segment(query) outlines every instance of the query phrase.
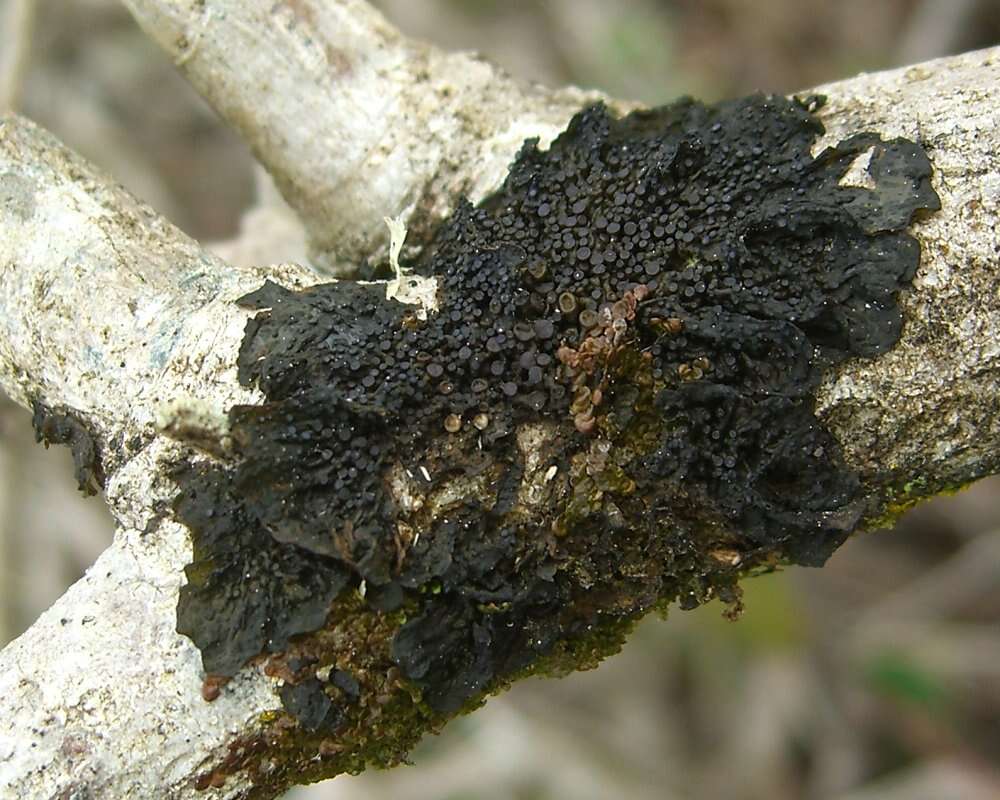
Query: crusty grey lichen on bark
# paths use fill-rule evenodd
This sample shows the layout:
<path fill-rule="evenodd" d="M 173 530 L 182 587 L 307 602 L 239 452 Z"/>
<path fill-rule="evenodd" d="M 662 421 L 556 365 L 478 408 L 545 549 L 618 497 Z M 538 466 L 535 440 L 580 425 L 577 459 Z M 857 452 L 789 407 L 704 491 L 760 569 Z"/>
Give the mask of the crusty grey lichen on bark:
<path fill-rule="evenodd" d="M 288 265 L 239 272 L 207 253 L 29 123 L 8 116 L 0 130 L 0 184 L 3 190 L 0 283 L 0 381 L 22 404 L 37 401 L 83 425 L 102 457 L 107 497 L 121 526 L 113 546 L 69 593 L 0 656 L 0 691 L 11 733 L 0 733 L 0 786 L 18 796 L 272 797 L 292 783 L 374 763 L 392 763 L 422 730 L 435 728 L 446 714 L 427 702 L 414 662 L 399 659 L 391 644 L 420 608 L 410 599 L 391 612 L 371 610 L 368 581 L 340 594 L 323 628 L 238 671 L 226 685 L 204 684 L 200 652 L 174 629 L 183 571 L 192 556 L 189 530 L 172 518 L 180 464 L 223 464 L 247 446 L 237 414 L 231 443 L 204 446 L 220 417 L 233 407 L 260 408 L 267 388 L 238 380 L 237 362 L 247 320 L 260 313 L 235 302 L 271 280 L 294 294 L 318 280 L 309 270 Z M 868 130 L 886 141 L 903 136 L 927 149 L 942 209 L 911 228 L 924 251 L 920 269 L 900 295 L 904 323 L 900 342 L 875 360 L 859 359 L 830 367 L 817 391 L 816 411 L 859 480 L 869 525 L 923 497 L 997 471 L 1000 433 L 996 402 L 1000 372 L 997 253 L 998 119 L 988 95 L 1000 72 L 994 50 L 823 87 L 829 105 L 819 111 L 829 136 L 814 152 Z M 381 217 L 419 208 L 446 212 L 459 196 L 455 186 L 493 175 L 492 192 L 532 127 L 483 149 L 483 131 L 520 130 L 508 104 L 493 118 L 479 86 L 437 84 L 483 115 L 474 131 L 456 139 L 448 179 L 440 179 L 439 141 L 406 163 L 366 164 L 363 184 L 347 159 L 309 177 L 335 186 L 339 167 L 352 187 L 369 193 L 371 204 L 338 208 L 336 230 L 355 229 L 354 248 L 378 241 Z M 227 40 L 220 13 L 264 15 L 273 4 L 201 2 L 184 67 L 205 83 L 219 64 L 210 57 Z M 330 3 L 326 26 L 349 20 L 357 52 L 347 51 L 354 99 L 379 85 L 378 70 L 366 68 L 366 44 L 396 35 L 376 25 L 365 39 L 368 11 L 359 3 Z M 556 671 L 596 660 L 617 646 L 627 627 L 625 622 L 551 650 L 534 668 Z M 537 458 L 551 437 L 537 425 L 518 439 L 536 481 L 513 481 L 527 500 L 555 466 Z M 568 122 L 570 106 L 539 91 L 520 95 L 525 119 L 559 119 L 550 134 Z M 301 174 L 270 157 L 266 135 L 256 146 L 291 201 Z M 441 441 L 478 431 L 476 416 L 450 410 L 441 422 Z M 244 110 L 250 106 L 228 78 L 239 74 L 238 57 L 216 76 L 213 91 Z M 322 95 L 339 85 L 324 72 L 282 76 Z M 400 498 L 420 499 L 419 466 L 413 476 L 396 473 Z M 188 3 L 134 3 L 181 20 Z M 580 437 L 594 436 L 582 405 L 567 422 Z M 329 111 L 300 123 L 321 141 Z M 720 569 L 736 569 L 741 553 L 716 548 Z M 317 253 L 340 235 L 332 229 L 313 234 Z M 194 443 L 190 448 L 159 433 L 160 426 Z M 171 400 L 184 416 L 176 421 L 163 408 Z M 475 475 L 454 484 L 475 493 Z M 634 315 L 657 295 L 637 297 Z M 849 169 L 842 184 L 866 181 Z M 518 675 L 500 670 L 499 683 Z"/>

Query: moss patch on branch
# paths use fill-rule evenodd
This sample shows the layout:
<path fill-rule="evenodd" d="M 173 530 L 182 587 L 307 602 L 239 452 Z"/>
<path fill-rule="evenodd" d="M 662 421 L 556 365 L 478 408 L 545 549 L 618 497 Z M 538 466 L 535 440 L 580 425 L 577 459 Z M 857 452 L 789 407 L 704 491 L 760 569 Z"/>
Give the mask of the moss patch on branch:
<path fill-rule="evenodd" d="M 348 587 L 365 596 L 365 617 L 395 619 L 380 642 L 402 693 L 416 692 L 425 723 L 432 727 L 510 679 L 569 654 L 614 650 L 629 622 L 666 601 L 692 607 L 715 595 L 737 603 L 739 575 L 774 563 L 822 564 L 866 513 L 858 477 L 844 464 L 836 442 L 814 415 L 814 394 L 825 370 L 852 357 L 874 358 L 892 348 L 904 323 L 896 299 L 919 265 L 919 245 L 905 230 L 917 214 L 938 208 L 929 162 L 918 144 L 862 132 L 813 157 L 809 150 L 824 129 L 813 113 L 820 101 L 757 96 L 710 106 L 689 100 L 615 120 L 601 105 L 581 111 L 547 152 L 526 141 L 501 190 L 477 207 L 462 202 L 413 269 L 438 280 L 438 312 L 424 319 L 377 284 L 331 283 L 295 292 L 269 282 L 240 301 L 258 312 L 249 323 L 239 359 L 239 379 L 264 391 L 267 403 L 228 412 L 237 459 L 231 464 L 191 465 L 182 477 L 176 515 L 191 528 L 196 549 L 178 609 L 178 627 L 200 647 L 207 672 L 226 677 L 258 653 L 280 653 L 308 630 L 321 639 L 327 609 Z M 287 706 L 305 732 L 337 735 L 372 689 L 363 680 L 353 701 L 315 676 L 324 659 L 315 654 L 313 668 L 288 673 Z M 844 176 L 859 157 L 869 158 L 865 186 L 850 185 Z"/>

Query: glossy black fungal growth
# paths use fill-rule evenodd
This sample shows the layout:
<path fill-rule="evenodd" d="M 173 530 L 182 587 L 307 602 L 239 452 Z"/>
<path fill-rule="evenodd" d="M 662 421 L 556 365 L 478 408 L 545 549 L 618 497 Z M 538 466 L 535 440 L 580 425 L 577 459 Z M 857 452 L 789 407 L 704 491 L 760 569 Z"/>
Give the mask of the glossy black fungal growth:
<path fill-rule="evenodd" d="M 35 442 L 43 442 L 47 448 L 51 444 L 62 444 L 70 447 L 74 463 L 74 474 L 80 491 L 86 495 L 93 495 L 105 485 L 105 475 L 96 440 L 86 425 L 73 412 L 66 410 L 55 410 L 37 401 L 33 405 L 32 423 L 35 433 Z"/>
<path fill-rule="evenodd" d="M 270 283 L 242 301 L 259 312 L 249 324 L 239 360 L 240 380 L 265 392 L 267 404 L 230 410 L 237 461 L 193 473 L 176 508 L 193 532 L 197 552 L 179 606 L 179 627 L 201 646 L 207 671 L 230 674 L 257 652 L 278 650 L 290 635 L 322 626 L 323 609 L 346 583 L 363 589 L 373 610 L 405 609 L 408 618 L 391 643 L 394 660 L 432 708 L 446 714 L 560 646 L 670 599 L 689 605 L 730 591 L 741 570 L 778 560 L 820 565 L 855 526 L 864 510 L 857 477 L 843 463 L 836 443 L 814 415 L 814 393 L 824 370 L 851 357 L 875 357 L 893 347 L 903 323 L 896 296 L 918 267 L 919 245 L 905 230 L 918 211 L 938 208 L 925 153 L 915 143 L 861 133 L 813 157 L 810 150 L 823 128 L 804 102 L 753 97 L 712 106 L 689 101 L 615 120 L 600 106 L 582 111 L 546 153 L 527 141 L 501 190 L 478 207 L 462 203 L 415 268 L 437 279 L 439 310 L 422 319 L 415 308 L 386 298 L 385 285 L 327 284 L 296 293 Z M 296 687 L 287 698 L 312 725 L 321 715 L 319 695 Z M 868 158 L 861 187 L 843 179 L 856 160 Z"/>
<path fill-rule="evenodd" d="M 283 652 L 291 636 L 315 630 L 323 625 L 331 602 L 349 582 L 349 571 L 338 561 L 311 553 L 301 547 L 277 541 L 239 498 L 229 476 L 218 466 L 196 468 L 178 479 L 185 489 L 174 504 L 178 518 L 197 534 L 194 538 L 194 561 L 185 569 L 187 583 L 182 589 L 178 605 L 178 632 L 190 637 L 200 649 L 205 673 L 216 676 L 230 676 L 257 654 Z"/>
<path fill-rule="evenodd" d="M 294 716 L 306 731 L 334 731 L 344 723 L 344 713 L 335 705 L 323 689 L 323 683 L 312 677 L 298 684 L 285 684 L 279 691 L 279 695 L 286 710 Z"/>

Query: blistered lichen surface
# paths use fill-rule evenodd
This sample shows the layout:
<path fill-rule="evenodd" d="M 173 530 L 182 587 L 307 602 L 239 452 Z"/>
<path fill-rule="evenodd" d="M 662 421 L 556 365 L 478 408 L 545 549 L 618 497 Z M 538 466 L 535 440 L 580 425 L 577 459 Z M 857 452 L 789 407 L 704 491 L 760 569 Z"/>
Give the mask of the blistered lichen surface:
<path fill-rule="evenodd" d="M 447 715 L 559 648 L 673 599 L 692 606 L 716 594 L 732 599 L 734 581 L 744 570 L 780 562 L 820 565 L 851 531 L 865 510 L 858 482 L 813 411 L 814 393 L 824 371 L 850 357 L 875 357 L 893 347 L 903 323 L 896 297 L 919 265 L 919 243 L 905 230 L 918 212 L 937 208 L 929 162 L 918 144 L 861 133 L 813 157 L 809 150 L 823 129 L 808 102 L 758 96 L 712 106 L 688 101 L 615 119 L 600 105 L 581 112 L 545 153 L 527 141 L 501 190 L 478 207 L 462 203 L 414 267 L 438 280 L 439 312 L 422 321 L 415 308 L 386 298 L 385 285 L 327 284 L 294 293 L 270 282 L 241 301 L 258 312 L 248 325 L 239 360 L 239 379 L 264 391 L 267 403 L 230 409 L 235 461 L 186 469 L 176 513 L 192 529 L 196 552 L 178 608 L 178 627 L 199 645 L 207 673 L 230 676 L 257 653 L 283 651 L 291 636 L 320 628 L 332 599 L 347 588 L 363 590 L 370 613 L 404 615 L 391 641 L 392 660 L 432 713 Z M 340 718 L 324 687 L 308 676 L 282 696 L 307 730 L 332 725 Z M 867 187 L 840 184 L 854 160 L 870 154 Z"/>

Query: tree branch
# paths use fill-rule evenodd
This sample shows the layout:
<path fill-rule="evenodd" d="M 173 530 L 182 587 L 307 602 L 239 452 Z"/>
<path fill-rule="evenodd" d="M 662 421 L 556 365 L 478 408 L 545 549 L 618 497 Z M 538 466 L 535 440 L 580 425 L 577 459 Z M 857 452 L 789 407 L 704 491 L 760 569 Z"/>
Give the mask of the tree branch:
<path fill-rule="evenodd" d="M 360 0 L 297 0 L 279 3 L 236 0 L 124 0 L 144 30 L 159 43 L 208 102 L 245 139 L 307 228 L 317 266 L 349 273 L 388 241 L 383 216 L 404 216 L 413 237 L 430 231 L 450 210 L 461 193 L 478 200 L 501 182 L 511 159 L 526 138 L 538 136 L 545 145 L 562 129 L 576 110 L 600 96 L 571 89 L 553 92 L 522 86 L 490 64 L 466 53 L 450 54 L 402 37 L 379 13 Z"/>
<path fill-rule="evenodd" d="M 235 403 L 255 403 L 261 396 L 236 381 L 237 351 L 248 314 L 232 302 L 268 277 L 292 289 L 309 283 L 307 272 L 292 266 L 241 272 L 214 258 L 31 124 L 8 116 L 0 133 L 0 384 L 19 402 L 64 415 L 97 445 L 107 494 L 120 526 L 115 543 L 76 586 L 0 656 L 0 693 L 9 727 L 0 736 L 0 787 L 24 797 L 244 797 L 256 780 L 256 796 L 273 796 L 290 783 L 393 757 L 446 718 L 402 700 L 379 627 L 399 624 L 366 608 L 354 595 L 338 602 L 323 635 L 342 668 L 384 675 L 387 702 L 362 706 L 347 729 L 324 739 L 320 757 L 280 708 L 275 687 L 294 669 L 278 658 L 242 669 L 213 704 L 201 700 L 201 656 L 191 642 L 175 632 L 177 600 L 190 551 L 188 530 L 164 514 L 177 494 L 171 469 L 191 454 L 159 431 L 191 441 L 210 434 L 211 420 Z M 194 80 L 244 132 L 306 222 L 318 248 L 348 262 L 371 251 L 381 215 L 419 205 L 437 219 L 453 202 L 457 187 L 493 190 L 522 137 L 543 131 L 549 139 L 570 113 L 571 99 L 537 93 L 527 109 L 507 82 L 480 125 L 479 109 L 491 71 L 479 62 L 460 62 L 472 74 L 443 101 L 437 77 L 413 99 L 411 62 L 438 76 L 449 58 L 404 42 L 358 3 L 330 3 L 328 19 L 308 2 L 284 5 L 281 27 L 236 3 L 200 3 L 200 28 L 182 14 L 189 4 L 134 2 L 133 10 L 180 59 Z M 921 271 L 903 300 L 906 324 L 901 342 L 879 359 L 850 362 L 827 377 L 817 405 L 874 503 L 870 517 L 999 470 L 1000 321 L 997 261 L 998 113 L 989 95 L 1000 74 L 995 49 L 823 87 L 831 102 L 823 113 L 831 141 L 864 129 L 921 140 L 929 150 L 943 210 L 915 228 L 925 253 Z M 321 43 L 343 44 L 354 41 L 332 89 L 326 74 L 339 59 Z M 221 55 L 260 54 L 260 64 L 225 65 Z M 217 20 L 223 11 L 236 38 L 224 38 Z M 249 76 L 247 93 L 229 81 L 234 75 Z M 293 61 L 287 70 L 273 63 L 277 53 Z M 581 662 L 606 650 L 576 655 Z"/>
<path fill-rule="evenodd" d="M 876 130 L 886 137 L 907 136 L 925 144 L 934 167 L 934 183 L 943 207 L 914 230 L 922 247 L 922 265 L 911 290 L 901 297 L 906 324 L 900 344 L 873 365 L 858 360 L 829 379 L 819 396 L 820 415 L 832 426 L 850 461 L 861 469 L 867 480 L 898 491 L 906 485 L 916 498 L 930 496 L 944 487 L 959 487 L 998 470 L 1000 363 L 1000 268 L 1000 239 L 1000 157 L 994 144 L 998 111 L 991 102 L 991 87 L 1000 76 L 1000 49 L 995 48 L 817 87 L 830 100 L 821 115 L 828 132 L 820 146 L 861 129 Z"/>
<path fill-rule="evenodd" d="M 262 708 L 277 704 L 268 683 L 250 680 L 221 704 L 209 706 L 201 697 L 200 657 L 191 643 L 175 633 L 176 596 L 190 552 L 187 530 L 175 523 L 158 524 L 154 538 L 142 534 L 173 490 L 164 482 L 163 466 L 170 458 L 170 441 L 154 435 L 157 417 L 172 398 L 203 398 L 207 408 L 256 399 L 235 382 L 235 355 L 247 315 L 232 300 L 261 283 L 264 273 L 231 269 L 30 122 L 8 115 L 0 128 L 0 261 L 0 383 L 13 399 L 29 407 L 36 403 L 71 413 L 95 442 L 107 478 L 106 497 L 119 524 L 114 544 L 75 586 L 0 656 L 0 687 L 6 723 L 0 734 L 0 787 L 18 797 L 69 797 L 85 791 L 94 797 L 186 797 L 205 757 L 215 750 L 221 759 L 234 733 L 250 727 Z M 292 266 L 278 269 L 283 281 L 301 285 L 308 274 Z"/>

